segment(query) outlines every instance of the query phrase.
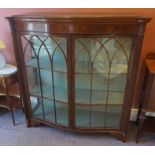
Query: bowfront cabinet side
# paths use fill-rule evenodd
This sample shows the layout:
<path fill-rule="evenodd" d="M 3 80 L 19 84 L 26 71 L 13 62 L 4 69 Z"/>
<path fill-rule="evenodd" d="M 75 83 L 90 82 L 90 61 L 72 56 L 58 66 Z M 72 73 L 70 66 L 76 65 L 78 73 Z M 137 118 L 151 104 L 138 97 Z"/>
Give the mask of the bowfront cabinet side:
<path fill-rule="evenodd" d="M 20 79 L 20 88 L 23 97 L 27 124 L 29 127 L 39 123 L 61 128 L 72 131 L 85 132 L 110 133 L 125 141 L 127 137 L 127 131 L 133 93 L 135 81 L 143 38 L 145 27 L 150 18 L 138 16 L 127 16 L 99 15 L 80 15 L 76 14 L 68 15 L 54 14 L 50 13 L 46 14 L 29 14 L 12 16 L 7 18 L 10 23 L 14 44 L 15 53 Z"/>

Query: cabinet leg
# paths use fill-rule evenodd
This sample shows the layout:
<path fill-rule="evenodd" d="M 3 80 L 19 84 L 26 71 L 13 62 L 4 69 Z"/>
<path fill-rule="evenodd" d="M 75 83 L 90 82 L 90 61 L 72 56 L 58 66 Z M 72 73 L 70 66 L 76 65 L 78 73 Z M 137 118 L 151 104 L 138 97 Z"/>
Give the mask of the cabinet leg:
<path fill-rule="evenodd" d="M 119 140 L 120 140 L 125 143 L 127 140 L 127 134 L 122 133 L 121 135 L 120 133 Z"/>
<path fill-rule="evenodd" d="M 37 121 L 33 120 L 28 120 L 26 121 L 27 125 L 28 128 L 33 127 L 40 125 L 41 124 Z"/>
<path fill-rule="evenodd" d="M 26 120 L 26 123 L 28 128 L 33 127 L 31 125 L 31 121 L 30 120 Z"/>
<path fill-rule="evenodd" d="M 117 140 L 119 140 L 125 143 L 127 140 L 127 134 L 125 133 L 113 133 L 111 134 L 117 138 Z"/>

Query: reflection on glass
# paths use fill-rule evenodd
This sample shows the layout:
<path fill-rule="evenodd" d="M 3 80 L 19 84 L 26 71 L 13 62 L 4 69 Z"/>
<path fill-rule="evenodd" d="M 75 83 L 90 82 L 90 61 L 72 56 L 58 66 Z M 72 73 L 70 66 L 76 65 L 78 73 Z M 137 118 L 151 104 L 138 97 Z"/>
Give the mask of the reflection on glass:
<path fill-rule="evenodd" d="M 124 95 L 128 70 L 128 64 L 132 43 L 132 38 L 125 38 L 121 37 L 117 38 L 113 37 L 109 38 L 96 37 L 98 38 L 76 38 L 75 41 L 75 100 L 76 108 L 75 110 L 76 114 L 75 121 L 76 127 L 89 127 L 96 128 L 94 127 L 115 128 L 120 128 L 120 119 L 122 107 L 124 99 Z"/>
<path fill-rule="evenodd" d="M 35 102 L 31 99 L 31 105 L 33 110 L 32 111 L 33 115 L 39 118 L 51 121 L 59 124 L 68 125 L 68 111 L 67 113 L 68 104 L 67 71 L 67 49 L 66 38 L 62 37 L 58 37 L 43 35 L 25 35 L 21 37 L 23 47 L 23 51 L 25 60 L 26 74 L 27 75 L 30 98 L 36 99 Z"/>

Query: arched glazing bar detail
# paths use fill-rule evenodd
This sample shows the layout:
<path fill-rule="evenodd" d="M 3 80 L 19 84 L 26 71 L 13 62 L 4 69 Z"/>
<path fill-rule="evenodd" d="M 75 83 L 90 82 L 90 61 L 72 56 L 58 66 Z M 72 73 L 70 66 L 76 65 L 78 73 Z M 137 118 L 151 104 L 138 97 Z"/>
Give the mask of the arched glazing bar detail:
<path fill-rule="evenodd" d="M 87 69 L 90 71 L 86 71 L 89 75 L 89 79 L 86 80 L 89 81 L 89 87 L 87 87 L 89 90 L 89 127 L 91 127 L 91 119 L 93 119 L 92 108 L 93 104 L 92 97 L 96 95 L 93 95 L 94 91 L 93 93 L 93 80 L 94 82 L 93 77 L 94 73 L 93 69 L 94 71 L 94 66 L 93 66 L 95 62 L 95 59 L 100 51 L 100 48 L 96 50 L 98 51 L 93 55 L 92 50 L 91 43 L 95 41 L 95 42 L 97 41 L 93 38 L 84 38 L 86 39 L 86 43 L 84 40 L 77 39 L 76 41 L 81 45 L 81 48 L 77 48 L 79 49 L 75 52 L 75 68 L 77 68 L 76 65 L 78 63 L 78 59 L 81 54 L 82 56 L 82 51 L 83 53 L 83 58 L 84 56 L 84 52 L 87 53 L 88 56 L 87 61 L 86 63 L 90 63 L 89 67 L 91 68 Z M 108 54 L 106 50 L 107 49 L 104 49 L 107 54 L 107 59 L 109 59 Z M 75 74 L 79 74 L 76 70 Z M 79 105 L 78 100 L 77 103 L 75 104 Z M 85 74 L 83 71 L 82 74 Z M 105 44 L 107 41 L 106 39 Z M 78 46 L 77 43 L 76 45 Z M 77 100 L 79 99 L 75 99 Z M 76 81 L 77 83 L 77 80 Z M 84 102 L 83 103 L 84 105 Z"/>
<path fill-rule="evenodd" d="M 46 46 L 44 42 L 43 41 L 41 46 L 45 46 L 43 47 L 45 48 L 47 53 L 48 53 L 49 61 L 50 59 L 49 63 L 50 61 L 51 78 L 49 77 L 47 78 L 52 79 L 52 84 L 51 88 L 52 86 L 52 92 L 50 92 L 54 95 L 52 95 L 53 99 L 52 97 L 54 104 L 54 110 L 55 118 L 54 116 L 55 120 L 55 123 L 57 123 L 57 116 L 56 101 L 56 94 L 55 96 L 56 89 L 55 85 L 56 81 L 55 83 L 55 78 L 54 74 L 56 74 L 54 68 L 54 63 L 55 65 L 54 60 L 54 55 L 59 52 L 62 53 L 62 57 L 64 57 L 66 65 L 67 63 L 66 57 L 64 53 L 64 52 L 61 47 L 60 45 L 63 41 L 64 43 L 64 40 L 60 40 L 59 42 L 56 42 L 54 38 L 50 36 L 49 38 L 53 41 L 54 41 L 55 45 L 55 46 L 52 50 L 50 54 L 50 52 Z M 39 37 L 38 39 L 41 41 L 41 40 Z M 40 52 L 39 50 L 38 55 Z M 46 91 L 45 93 L 47 93 Z"/>
<path fill-rule="evenodd" d="M 111 59 L 109 63 L 109 71 L 108 84 L 107 97 L 106 101 L 107 99 L 105 110 L 105 116 L 104 127 L 113 127 L 113 126 L 110 122 L 109 124 L 110 120 L 109 118 L 112 116 L 109 116 L 110 110 L 109 105 L 111 101 L 110 97 L 111 98 L 113 98 L 113 92 L 112 94 L 113 88 L 112 84 L 113 78 L 118 78 L 116 77 L 120 75 L 119 74 L 125 70 L 126 75 L 127 74 L 129 59 L 127 55 L 126 51 L 124 47 L 120 42 L 118 38 L 113 38 L 116 48 L 117 47 L 111 57 Z M 123 64 L 120 64 L 121 59 L 123 59 Z M 123 97 L 121 100 L 121 101 L 123 105 Z M 122 67 L 126 69 L 122 69 L 121 66 L 122 65 L 123 65 Z M 124 88 L 126 84 L 125 85 L 126 81 L 124 84 Z M 116 101 L 115 101 L 116 103 L 118 102 Z M 119 123 L 118 126 L 119 128 Z M 120 71 L 121 70 L 123 71 Z M 122 82 L 123 84 L 123 81 Z M 124 92 L 123 93 L 124 95 Z M 120 115 L 119 116 L 120 118 Z"/>
<path fill-rule="evenodd" d="M 75 42 L 75 93 L 78 89 L 76 87 L 77 78 L 76 78 L 78 74 L 86 74 L 85 79 L 86 81 L 90 81 L 89 84 L 89 88 L 86 89 L 90 89 L 89 92 L 90 93 L 89 98 L 89 126 L 87 127 L 91 127 L 91 119 L 92 119 L 93 115 L 92 111 L 92 107 L 97 106 L 96 102 L 98 102 L 98 100 L 94 101 L 93 96 L 98 96 L 97 93 L 100 94 L 99 90 L 96 90 L 97 86 L 101 87 L 98 83 L 96 79 L 106 82 L 103 89 L 101 92 L 105 92 L 102 99 L 104 103 L 105 107 L 104 108 L 104 115 L 102 114 L 104 118 L 103 123 L 102 121 L 102 126 L 100 124 L 100 127 L 108 127 L 106 124 L 108 114 L 107 113 L 109 106 L 111 103 L 111 91 L 117 91 L 115 90 L 111 90 L 111 84 L 122 81 L 118 78 L 116 77 L 120 75 L 118 74 L 122 74 L 122 73 L 121 69 L 119 72 L 119 68 L 121 68 L 121 65 L 126 68 L 125 70 L 125 74 L 127 74 L 128 70 L 128 66 L 130 53 L 132 44 L 132 40 L 131 38 L 115 37 L 99 38 L 101 37 L 84 38 L 80 37 L 82 38 L 76 38 Z M 79 57 L 83 55 L 84 58 L 84 53 L 87 53 L 88 58 L 87 59 L 85 63 L 91 64 L 89 69 L 84 70 L 78 72 L 77 68 L 77 64 L 81 61 Z M 128 43 L 126 42 L 131 42 L 130 45 L 129 49 L 124 45 Z M 78 99 L 75 99 L 75 104 L 78 105 Z M 97 76 L 102 76 L 103 81 L 101 78 L 97 78 Z M 121 62 L 122 57 L 124 60 L 124 62 Z M 83 102 L 83 107 L 84 107 L 84 103 L 85 105 L 87 104 Z M 81 48 L 77 47 L 76 46 L 81 46 Z M 93 127 L 99 127 L 97 126 L 92 126 Z M 119 64 L 114 64 L 117 62 Z M 125 88 L 125 84 L 124 82 L 124 86 Z M 125 63 L 123 64 L 120 63 Z M 81 81 L 83 80 L 82 78 Z M 123 98 L 122 101 L 123 103 Z"/>
<path fill-rule="evenodd" d="M 38 49 L 38 54 L 39 60 L 40 62 L 42 58 L 41 55 L 41 51 L 42 53 L 41 48 L 43 47 L 45 48 L 44 52 L 45 52 L 47 53 L 46 59 L 47 67 L 49 62 L 51 77 L 53 77 L 53 66 L 51 62 L 51 56 L 49 51 L 45 44 L 45 43 L 48 38 L 48 35 L 43 41 L 40 37 L 36 36 L 36 38 L 40 41 L 40 45 Z M 53 81 L 52 84 L 52 90 L 54 90 L 50 93 L 53 93 L 52 97 L 54 104 L 54 118 L 56 124 L 57 122 L 56 111 L 55 98 L 54 87 L 53 89 L 54 85 L 53 87 Z M 42 85 L 46 80 L 46 76 L 43 76 L 44 72 L 43 73 L 44 69 L 42 72 L 42 78 L 41 76 Z M 42 95 L 44 94 L 44 92 L 42 89 Z M 47 93 L 46 89 L 45 91 L 45 95 Z M 39 69 L 41 73 L 40 65 L 39 68 Z M 41 96 L 42 99 L 43 97 L 44 96 Z M 47 90 L 50 91 L 50 90 L 51 89 Z M 46 71 L 45 74 L 47 73 Z M 50 78 L 49 76 L 48 78 Z M 43 79 L 44 77 L 44 81 Z M 42 88 L 42 86 L 40 87 Z M 46 55 L 45 53 L 44 54 Z"/>
<path fill-rule="evenodd" d="M 31 36 L 32 35 L 26 35 L 28 36 L 24 36 L 24 38 L 27 42 L 25 46 L 24 48 L 23 46 L 24 51 L 24 55 L 27 48 L 29 46 L 31 47 L 32 51 L 28 50 L 29 53 L 35 51 L 35 53 L 36 54 L 32 54 L 31 57 L 33 55 L 33 59 L 36 59 L 37 61 L 37 65 L 33 63 L 32 62 L 32 67 L 34 67 L 38 68 L 39 75 L 40 79 L 40 86 L 42 83 L 42 81 L 46 81 L 46 82 L 50 80 L 49 79 L 53 80 L 48 84 L 52 86 L 52 101 L 54 102 L 54 120 L 56 124 L 57 122 L 57 117 L 56 102 L 62 102 L 62 103 L 65 102 L 58 99 L 56 101 L 55 96 L 55 82 L 54 78 L 60 71 L 56 69 L 54 69 L 54 65 L 57 66 L 57 64 L 54 64 L 54 54 L 55 56 L 57 52 L 61 53 L 61 59 L 65 59 L 62 61 L 65 62 L 66 68 L 65 73 L 67 73 L 67 55 L 65 55 L 66 49 L 63 49 L 62 44 L 66 44 L 66 38 L 62 37 L 47 36 L 39 36 L 35 35 Z M 45 74 L 43 74 L 47 71 L 49 71 L 51 75 L 52 78 L 49 77 L 45 79 Z M 47 98 L 48 99 L 45 95 L 43 95 L 42 85 L 41 87 L 41 101 L 43 98 Z M 46 62 L 45 60 L 46 65 L 43 64 L 45 63 L 41 63 L 41 62 L 43 58 L 43 53 L 46 57 Z M 51 43 L 52 50 L 47 47 L 50 39 Z M 33 43 L 35 44 L 37 43 L 37 52 L 34 50 L 36 50 L 32 45 Z M 43 111 L 44 118 L 43 116 L 43 119 L 45 119 L 45 115 Z M 28 65 L 27 64 L 25 61 L 25 65 Z M 67 103 L 68 103 L 68 101 L 64 101 Z M 28 64 L 29 67 L 31 65 L 29 64 Z M 43 93 L 46 94 L 47 94 L 47 92 Z M 66 92 L 68 92 L 67 89 Z M 44 107 L 41 108 L 44 109 Z M 39 65 L 42 64 L 44 65 Z M 49 66 L 48 64 L 49 62 Z M 50 88 L 49 90 L 51 90 Z M 52 82 L 52 85 L 51 84 Z M 51 101 L 51 98 L 50 99 Z"/>
<path fill-rule="evenodd" d="M 58 57 L 60 62 L 61 61 L 62 62 L 63 61 L 66 63 L 64 64 L 63 62 L 63 66 L 64 65 L 66 66 L 65 68 L 67 69 L 67 59 L 65 55 L 64 51 L 61 47 L 60 45 L 63 43 L 67 44 L 63 41 L 65 40 L 62 40 L 58 42 L 53 38 L 52 39 L 53 41 L 56 45 L 51 56 L 52 70 L 54 70 L 54 63 L 55 65 Z M 60 87 L 60 85 L 58 85 L 58 87 L 56 87 L 55 88 L 55 83 L 59 83 L 59 81 L 57 81 L 57 79 L 54 75 L 53 73 L 52 76 L 53 90 L 54 94 L 53 94 L 56 101 L 56 98 L 60 98 L 59 97 L 60 94 L 60 97 L 63 92 L 63 95 L 66 100 L 66 104 L 68 104 L 66 94 L 67 90 L 63 91 L 60 90 L 62 89 L 58 88 L 59 87 Z M 65 122 L 62 121 L 63 119 L 58 120 L 60 121 L 56 121 L 62 124 L 63 123 Z M 58 101 L 57 103 L 55 102 L 55 106 L 58 107 Z M 61 74 L 60 73 L 59 78 L 60 76 L 63 77 L 63 72 L 62 74 L 62 75 Z M 56 112 L 58 113 L 56 114 L 60 116 L 60 112 Z M 65 124 L 68 124 L 67 120 Z M 66 78 L 66 82 L 67 84 L 67 79 Z M 61 84 L 63 85 L 61 80 Z M 67 85 L 65 86 L 67 89 Z M 67 71 L 66 69 L 66 74 L 67 72 Z M 60 66 L 59 69 L 60 71 Z M 63 71 L 63 69 L 61 70 Z M 66 113 L 68 113 L 67 111 Z M 67 106 L 68 108 L 68 105 Z"/>
<path fill-rule="evenodd" d="M 97 57 L 98 55 L 99 59 L 98 57 L 99 60 L 100 58 L 100 53 L 104 55 L 105 60 L 106 60 L 108 65 L 107 66 L 109 69 L 106 70 L 108 71 L 104 71 L 104 70 L 100 72 L 105 72 L 102 74 L 106 74 L 106 75 L 108 78 L 108 82 L 103 85 L 105 85 L 105 89 L 107 89 L 107 91 L 105 91 L 105 104 L 103 100 L 103 103 L 106 105 L 104 106 L 105 112 L 103 114 L 103 118 L 104 118 L 103 122 L 103 126 L 105 127 L 106 113 L 107 106 L 108 102 L 108 95 L 109 85 L 110 73 L 109 75 L 110 71 L 110 59 L 108 52 L 108 51 L 104 45 L 112 39 L 110 38 L 109 38 L 104 42 L 102 43 L 98 38 L 94 38 L 94 41 L 98 43 L 99 43 L 100 47 L 98 48 L 94 57 L 93 64 L 93 66 L 95 66 L 95 62 L 98 63 L 98 62 Z"/>
<path fill-rule="evenodd" d="M 35 36 L 30 37 L 30 40 L 29 40 L 24 36 L 23 36 L 25 40 L 27 40 L 28 44 L 27 43 L 26 45 L 23 52 L 24 52 L 24 58 L 25 56 L 26 52 L 25 54 L 27 47 L 28 49 L 28 45 L 29 43 L 29 47 L 30 46 L 32 51 L 31 51 L 33 55 L 34 53 L 33 59 L 36 58 L 38 71 L 39 78 L 38 79 L 40 80 L 36 80 L 39 82 L 40 95 L 42 96 L 39 98 L 37 98 L 37 102 L 38 102 L 37 107 L 34 108 L 36 109 L 39 105 L 40 101 L 42 106 L 42 111 L 43 119 L 45 119 L 45 115 L 44 106 L 42 95 L 43 96 L 42 88 L 41 77 L 40 68 L 39 70 L 40 67 L 39 62 L 39 58 L 36 51 L 35 50 L 35 49 L 32 43 L 34 42 L 32 41 L 34 37 L 37 37 Z M 27 77 L 28 81 L 30 81 L 29 77 Z M 30 87 L 29 90 L 30 92 Z"/>
<path fill-rule="evenodd" d="M 93 79 L 89 78 L 86 83 L 82 84 L 83 85 L 87 87 L 88 91 L 83 90 L 83 93 L 85 93 L 85 96 L 81 97 L 82 86 L 80 86 L 81 81 L 82 80 L 80 79 L 84 77 L 81 75 L 85 72 L 89 74 L 90 76 L 92 73 L 92 68 L 93 64 L 91 58 L 90 52 L 90 48 L 89 44 L 90 40 L 86 40 L 88 41 L 83 43 L 81 40 L 78 39 L 77 42 L 78 45 L 80 45 L 80 47 L 78 47 L 78 51 L 75 52 L 75 76 L 77 72 L 78 78 L 77 76 L 75 77 L 76 81 L 75 84 L 76 89 L 75 91 L 76 101 L 79 100 L 77 104 L 76 102 L 77 106 L 81 101 L 82 103 L 80 104 L 87 102 L 88 105 L 89 103 L 89 111 L 87 115 L 87 118 L 83 118 L 89 120 L 87 123 L 90 128 L 91 122 L 91 99 L 92 95 L 91 86 L 92 88 L 91 81 Z M 76 111 L 76 115 L 78 118 L 78 111 Z M 78 72 L 81 72 L 82 74 L 78 75 Z M 82 61 L 85 59 L 86 59 L 86 62 Z M 80 58 L 80 63 L 79 61 Z M 76 88 L 78 87 L 79 89 Z M 80 122 L 80 119 L 79 120 Z"/>

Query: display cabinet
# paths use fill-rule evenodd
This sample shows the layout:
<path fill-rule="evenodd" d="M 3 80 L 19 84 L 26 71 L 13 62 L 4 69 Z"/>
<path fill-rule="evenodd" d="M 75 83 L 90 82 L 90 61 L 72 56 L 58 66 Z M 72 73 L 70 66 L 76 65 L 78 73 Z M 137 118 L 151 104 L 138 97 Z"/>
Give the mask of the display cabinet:
<path fill-rule="evenodd" d="M 61 128 L 72 131 L 98 133 L 109 133 L 125 141 L 127 137 L 127 130 L 132 98 L 133 94 L 143 37 L 146 24 L 150 19 L 146 17 L 131 15 L 87 14 L 34 13 L 32 14 L 18 15 L 6 18 L 10 21 L 17 64 L 19 72 L 20 82 L 20 86 L 23 96 L 26 117 L 28 128 L 38 123 L 42 123 L 52 126 Z"/>

